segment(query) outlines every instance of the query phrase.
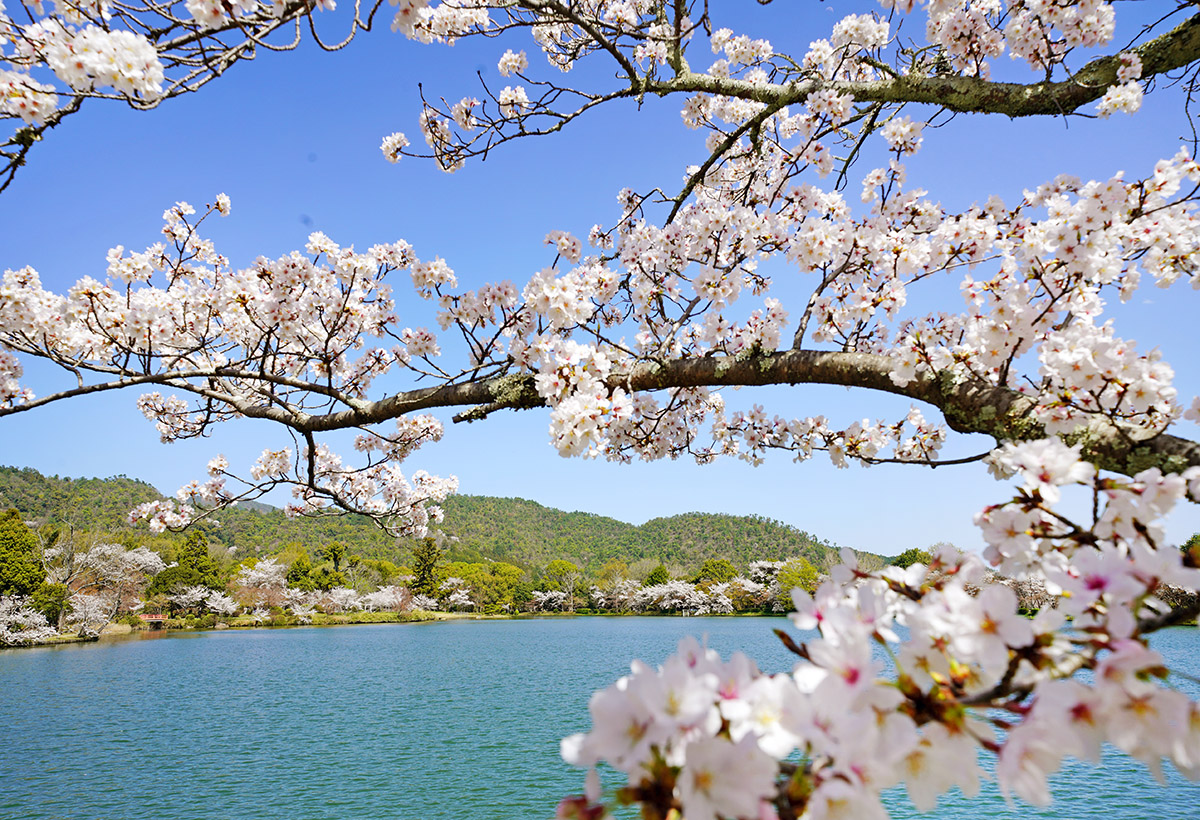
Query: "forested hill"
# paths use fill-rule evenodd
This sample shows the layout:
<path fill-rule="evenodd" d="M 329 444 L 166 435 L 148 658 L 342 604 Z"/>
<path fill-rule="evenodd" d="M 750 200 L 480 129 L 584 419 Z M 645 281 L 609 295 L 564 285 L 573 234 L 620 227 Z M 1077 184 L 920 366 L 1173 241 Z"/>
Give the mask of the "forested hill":
<path fill-rule="evenodd" d="M 149 484 L 122 476 L 100 479 L 63 479 L 45 476 L 29 468 L 0 467 L 0 511 L 15 508 L 28 520 L 61 523 L 67 519 L 76 519 L 88 529 L 119 529 L 124 527 L 125 517 L 129 510 L 142 503 L 161 498 L 160 493 Z"/>
<path fill-rule="evenodd" d="M 763 517 L 694 513 L 654 519 L 640 526 L 589 513 L 561 511 L 522 499 L 458 495 L 446 500 L 443 531 L 454 538 L 446 545 L 449 558 L 456 560 L 500 560 L 526 567 L 541 567 L 560 557 L 593 571 L 614 558 L 632 565 L 639 561 L 662 562 L 681 569 L 693 570 L 710 558 L 727 558 L 742 569 L 753 560 L 781 560 L 801 554 L 820 568 L 836 557 L 837 546 L 801 530 Z M 0 509 L 17 508 L 27 520 L 71 525 L 80 530 L 103 532 L 124 543 L 163 548 L 182 538 L 174 534 L 155 535 L 125 525 L 125 514 L 137 504 L 162 497 L 151 485 L 123 476 L 101 479 L 74 479 L 45 476 L 32 469 L 0 467 Z M 352 554 L 407 563 L 411 542 L 392 540 L 365 518 L 350 516 L 290 520 L 279 510 L 259 505 L 221 512 L 218 523 L 206 521 L 198 526 L 211 543 L 236 548 L 237 556 L 273 554 L 298 543 L 312 552 L 335 540 L 344 542 Z M 876 555 L 860 553 L 865 563 L 883 563 Z"/>
<path fill-rule="evenodd" d="M 184 540 L 182 535 L 173 533 L 152 534 L 143 526 L 135 528 L 125 523 L 128 512 L 139 504 L 163 497 L 152 485 L 122 475 L 101 479 L 46 476 L 30 468 L 0 467 L 0 511 L 16 507 L 26 520 L 44 524 L 64 525 L 83 531 L 106 533 L 112 539 L 128 545 L 139 544 L 158 549 Z M 343 541 L 355 552 L 366 557 L 395 558 L 399 550 L 394 541 L 367 519 L 354 516 L 342 516 L 313 519 L 289 519 L 280 509 L 252 502 L 241 508 L 222 511 L 215 521 L 203 521 L 194 526 L 212 543 L 234 548 L 239 556 L 272 554 L 297 543 L 315 550 L 332 541 Z"/>
<path fill-rule="evenodd" d="M 445 529 L 460 539 L 460 545 L 487 557 L 527 566 L 544 564 L 556 558 L 565 558 L 585 567 L 597 567 L 614 558 L 632 564 L 639 560 L 650 559 L 683 567 L 698 567 L 705 559 L 725 557 L 741 568 L 753 560 L 779 560 L 801 554 L 821 569 L 837 556 L 837 546 L 801 530 L 763 517 L 694 513 L 654 519 L 640 526 L 589 513 L 560 511 L 528 500 L 460 495 L 447 499 Z M 862 553 L 867 562 L 878 557 Z"/>

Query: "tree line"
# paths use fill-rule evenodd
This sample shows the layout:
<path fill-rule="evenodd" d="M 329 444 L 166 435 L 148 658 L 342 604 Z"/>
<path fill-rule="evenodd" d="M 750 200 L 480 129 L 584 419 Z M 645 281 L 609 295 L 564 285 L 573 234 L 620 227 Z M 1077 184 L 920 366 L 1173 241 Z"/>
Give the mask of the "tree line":
<path fill-rule="evenodd" d="M 611 559 L 593 573 L 563 558 L 527 569 L 506 562 L 453 560 L 444 537 L 426 537 L 413 547 L 410 564 L 399 565 L 353 553 L 345 543 L 332 541 L 313 550 L 296 544 L 273 556 L 238 556 L 194 530 L 179 544 L 158 552 L 143 546 L 126 546 L 97 539 L 91 534 L 52 524 L 31 528 L 16 509 L 0 514 L 0 644 L 38 643 L 63 632 L 93 637 L 114 619 L 140 625 L 144 615 L 167 616 L 183 626 L 208 626 L 223 622 L 311 623 L 314 617 L 352 612 L 466 611 L 487 614 L 578 612 L 713 614 L 787 611 L 793 586 L 814 592 L 822 574 L 802 555 L 783 561 L 756 560 L 743 568 L 724 558 L 706 560 L 693 575 L 677 577 L 662 562 L 651 566 Z"/>

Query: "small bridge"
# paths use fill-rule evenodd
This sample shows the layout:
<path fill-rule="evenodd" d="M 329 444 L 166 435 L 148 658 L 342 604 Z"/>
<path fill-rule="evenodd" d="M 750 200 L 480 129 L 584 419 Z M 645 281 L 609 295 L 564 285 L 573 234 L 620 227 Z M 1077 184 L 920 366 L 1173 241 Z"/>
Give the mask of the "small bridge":
<path fill-rule="evenodd" d="M 165 625 L 166 617 L 163 613 L 140 613 L 138 617 L 146 624 L 149 629 L 154 630 L 163 629 Z"/>

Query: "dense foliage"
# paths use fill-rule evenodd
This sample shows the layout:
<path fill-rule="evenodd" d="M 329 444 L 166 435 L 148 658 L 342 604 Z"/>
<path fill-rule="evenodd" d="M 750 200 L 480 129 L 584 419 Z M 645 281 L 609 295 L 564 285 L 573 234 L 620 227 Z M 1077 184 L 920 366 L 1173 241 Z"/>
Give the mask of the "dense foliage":
<path fill-rule="evenodd" d="M 737 516 L 696 512 L 654 519 L 639 526 L 588 513 L 559 511 L 528 500 L 459 495 L 446 498 L 444 530 L 459 539 L 454 548 L 524 566 L 542 566 L 560 557 L 594 573 L 613 558 L 630 564 L 646 559 L 675 566 L 681 574 L 694 575 L 706 560 L 725 558 L 741 568 L 756 560 L 781 560 L 800 554 L 822 569 L 837 561 L 837 546 L 792 526 L 760 516 Z M 857 553 L 866 566 L 882 566 L 882 559 L 869 553 Z"/>
<path fill-rule="evenodd" d="M 905 569 L 917 563 L 928 565 L 932 560 L 932 554 L 928 551 L 913 547 L 893 557 L 888 561 L 889 565 Z"/>

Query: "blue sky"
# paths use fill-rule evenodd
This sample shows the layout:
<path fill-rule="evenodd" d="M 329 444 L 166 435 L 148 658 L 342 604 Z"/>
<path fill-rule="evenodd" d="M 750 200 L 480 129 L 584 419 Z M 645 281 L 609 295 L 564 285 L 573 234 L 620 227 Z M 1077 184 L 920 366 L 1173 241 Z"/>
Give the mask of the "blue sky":
<path fill-rule="evenodd" d="M 686 164 L 699 161 L 699 137 L 679 122 L 682 99 L 613 105 L 554 137 L 516 142 L 450 176 L 419 160 L 387 165 L 378 149 L 382 136 L 401 129 L 417 142 L 418 81 L 432 94 L 453 99 L 476 92 L 475 72 L 504 85 L 494 66 L 506 47 L 527 50 L 535 71 L 542 70 L 536 48 L 527 38 L 428 47 L 408 41 L 383 28 L 330 55 L 307 44 L 295 53 L 269 54 L 235 68 L 201 92 L 143 113 L 95 100 L 49 135 L 0 200 L 0 268 L 36 267 L 48 287 L 63 290 L 83 275 L 103 276 L 105 252 L 117 243 L 136 250 L 157 240 L 162 211 L 178 199 L 202 205 L 223 191 L 232 197 L 233 214 L 207 230 L 235 265 L 301 248 L 313 229 L 358 247 L 405 238 L 422 257 L 444 256 L 466 287 L 508 278 L 520 285 L 554 258 L 541 243 L 548 230 L 566 229 L 583 236 L 594 222 L 612 223 L 620 187 L 677 186 Z M 729 460 L 704 468 L 682 462 L 622 465 L 561 459 L 548 443 L 546 413 L 500 414 L 482 424 L 448 425 L 446 440 L 415 455 L 407 466 L 460 477 L 462 493 L 524 497 L 567 510 L 584 510 L 634 522 L 693 510 L 768 515 L 843 545 L 887 553 L 947 540 L 968 549 L 980 546 L 970 516 L 1006 494 L 979 466 L 935 469 L 893 467 L 834 469 L 820 458 L 799 466 L 780 456 L 757 468 Z M 927 130 L 924 150 L 910 163 L 910 184 L 925 187 L 948 207 L 961 208 L 996 192 L 1008 200 L 1061 172 L 1101 178 L 1123 169 L 1131 177 L 1147 174 L 1157 158 L 1174 154 L 1188 128 L 1178 96 L 1168 90 L 1134 117 L 1031 121 L 959 118 L 938 131 Z M 147 480 L 166 493 L 203 474 L 207 459 L 221 451 L 243 467 L 266 446 L 282 446 L 288 438 L 263 422 L 229 425 L 209 440 L 163 446 L 129 393 L 91 397 L 0 420 L 0 462 L 67 476 L 127 475 Z M 1190 290 L 1146 291 L 1118 311 L 1120 334 L 1161 350 L 1176 370 L 1181 396 L 1200 394 Z M 903 416 L 909 403 L 832 387 L 730 392 L 731 405 L 766 404 L 769 412 L 791 415 L 825 414 L 835 421 Z M 800 52 L 843 14 L 877 6 L 831 2 L 765 10 L 743 3 L 733 7 L 761 16 L 723 23 Z M 403 324 L 435 326 L 417 299 L 402 295 L 399 310 Z M 1190 508 L 1174 519 L 1168 533 L 1178 541 L 1200 529 L 1200 515 Z M 26 382 L 41 395 L 61 384 L 50 371 L 31 366 Z M 317 18 L 332 36 L 345 24 L 341 11 Z M 955 447 L 954 454 L 978 451 L 987 444 L 982 438 Z"/>

